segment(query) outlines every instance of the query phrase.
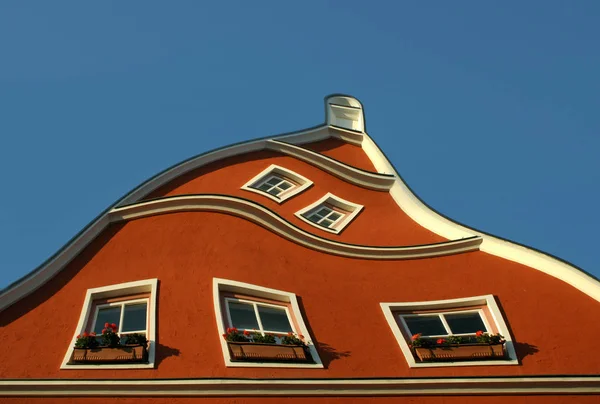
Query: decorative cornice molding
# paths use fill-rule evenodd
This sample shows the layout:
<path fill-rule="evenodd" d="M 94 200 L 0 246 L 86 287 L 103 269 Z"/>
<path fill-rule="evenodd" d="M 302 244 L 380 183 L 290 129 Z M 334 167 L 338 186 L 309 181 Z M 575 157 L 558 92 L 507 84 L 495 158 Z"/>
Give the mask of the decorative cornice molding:
<path fill-rule="evenodd" d="M 291 156 L 317 167 L 345 181 L 353 184 L 362 187 L 379 191 L 389 191 L 396 181 L 394 175 L 375 173 L 359 169 L 324 155 L 305 148 L 273 139 L 266 141 L 266 148 Z"/>
<path fill-rule="evenodd" d="M 455 254 L 477 250 L 481 240 L 477 237 L 425 245 L 392 247 L 384 246 L 369 246 L 344 243 L 323 238 L 308 232 L 294 225 L 267 208 L 253 201 L 226 195 L 184 195 L 157 199 L 138 203 L 113 209 L 110 213 L 110 222 L 137 219 L 154 215 L 186 211 L 206 211 L 230 214 L 250 221 L 261 226 L 286 239 L 308 248 L 327 253 L 346 257 L 379 260 L 394 260 L 424 258 Z"/>
<path fill-rule="evenodd" d="M 110 380 L 87 379 L 8 379 L 0 380 L 0 396 L 43 396 L 47 397 L 68 396 L 90 397 L 97 396 L 136 396 L 141 397 L 164 396 L 220 396 L 224 397 L 243 396 L 403 396 L 429 396 L 452 395 L 463 396 L 486 395 L 561 395 L 600 394 L 600 376 L 540 376 L 506 377 L 418 378 L 329 379 L 225 379 L 221 378 L 207 379 L 117 379 Z"/>

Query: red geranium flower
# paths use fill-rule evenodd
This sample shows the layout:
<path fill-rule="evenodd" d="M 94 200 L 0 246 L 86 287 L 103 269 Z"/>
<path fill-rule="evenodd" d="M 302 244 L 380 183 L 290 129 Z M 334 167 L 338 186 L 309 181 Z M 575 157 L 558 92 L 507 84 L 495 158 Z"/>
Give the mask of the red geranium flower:
<path fill-rule="evenodd" d="M 251 333 L 247 330 L 246 330 L 242 333 L 246 336 L 250 336 Z"/>
<path fill-rule="evenodd" d="M 95 332 L 91 332 L 90 335 L 90 336 L 94 336 L 95 338 L 96 334 Z"/>
<path fill-rule="evenodd" d="M 106 333 L 107 329 L 105 327 L 102 331 L 103 334 Z"/>
<path fill-rule="evenodd" d="M 483 331 L 480 330 L 476 332 L 476 336 L 479 337 L 483 335 L 484 334 Z"/>
<path fill-rule="evenodd" d="M 303 340 L 305 337 L 302 335 L 297 336 L 299 337 L 299 339 Z"/>
<path fill-rule="evenodd" d="M 77 335 L 78 340 L 80 337 L 81 339 L 81 335 Z"/>
<path fill-rule="evenodd" d="M 420 332 L 419 334 L 415 334 L 410 338 L 414 341 L 420 338 L 421 336 Z"/>
<path fill-rule="evenodd" d="M 110 324 L 109 323 L 105 323 L 104 326 L 104 328 L 109 328 L 110 326 Z"/>
<path fill-rule="evenodd" d="M 111 328 L 116 329 L 117 327 L 118 326 L 114 323 L 113 322 L 110 326 Z"/>
<path fill-rule="evenodd" d="M 445 339 L 441 338 L 436 341 L 438 345 L 444 344 L 445 343 Z"/>
<path fill-rule="evenodd" d="M 88 333 L 86 332 L 84 332 L 83 335 L 84 337 L 88 337 Z"/>

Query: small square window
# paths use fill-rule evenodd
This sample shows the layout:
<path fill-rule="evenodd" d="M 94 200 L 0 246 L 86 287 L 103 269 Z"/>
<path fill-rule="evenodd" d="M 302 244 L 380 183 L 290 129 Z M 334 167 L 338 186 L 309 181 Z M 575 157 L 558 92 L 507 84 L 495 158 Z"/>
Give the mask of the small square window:
<path fill-rule="evenodd" d="M 290 170 L 275 165 L 271 165 L 245 184 L 242 189 L 260 194 L 276 201 L 280 203 L 293 196 L 301 192 L 311 186 L 312 182 L 306 178 Z"/>
<path fill-rule="evenodd" d="M 362 210 L 363 206 L 347 201 L 328 193 L 319 200 L 301 210 L 296 212 L 296 216 L 308 223 L 329 232 L 339 233 Z"/>

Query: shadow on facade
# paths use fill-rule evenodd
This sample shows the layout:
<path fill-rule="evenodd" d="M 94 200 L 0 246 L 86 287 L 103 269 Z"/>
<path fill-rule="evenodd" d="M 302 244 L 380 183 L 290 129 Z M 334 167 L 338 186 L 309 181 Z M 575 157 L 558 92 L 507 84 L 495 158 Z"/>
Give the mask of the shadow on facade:
<path fill-rule="evenodd" d="M 310 334 L 313 338 L 311 342 L 315 345 L 321 359 L 324 367 L 327 368 L 332 361 L 346 357 L 350 357 L 351 353 L 350 351 L 338 351 L 330 345 L 324 342 L 321 342 L 317 340 L 310 324 L 309 319 L 305 312 L 302 299 L 300 296 L 297 296 L 298 305 L 306 326 Z"/>
<path fill-rule="evenodd" d="M 518 342 L 513 342 L 517 356 L 519 362 L 521 363 L 524 357 L 535 354 L 536 353 L 540 351 L 537 347 L 537 346 L 526 343 Z"/>
<path fill-rule="evenodd" d="M 329 364 L 333 361 L 339 359 L 351 356 L 350 351 L 338 351 L 334 348 L 328 344 L 323 342 L 315 342 L 320 357 L 322 361 L 325 368 L 328 368 Z"/>
<path fill-rule="evenodd" d="M 170 347 L 156 342 L 155 351 L 155 367 L 158 367 L 163 360 L 169 357 L 175 356 L 179 356 L 180 352 L 180 349 Z"/>

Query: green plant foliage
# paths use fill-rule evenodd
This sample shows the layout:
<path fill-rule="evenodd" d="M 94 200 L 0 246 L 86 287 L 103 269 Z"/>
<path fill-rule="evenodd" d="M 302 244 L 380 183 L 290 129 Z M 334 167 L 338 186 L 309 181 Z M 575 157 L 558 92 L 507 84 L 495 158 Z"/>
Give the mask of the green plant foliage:
<path fill-rule="evenodd" d="M 77 336 L 77 339 L 75 343 L 75 347 L 78 348 L 86 348 L 90 349 L 92 348 L 96 348 L 99 344 L 96 338 L 96 334 L 94 332 L 90 333 L 84 332 L 84 333 Z"/>
<path fill-rule="evenodd" d="M 281 344 L 286 345 L 301 345 L 305 346 L 308 344 L 304 341 L 304 337 L 305 336 L 301 335 L 296 336 L 296 335 L 290 332 L 285 336 L 281 338 Z"/>
<path fill-rule="evenodd" d="M 276 344 L 277 342 L 275 336 L 271 334 L 267 334 L 263 335 L 259 332 L 255 332 L 252 334 L 252 338 L 253 342 L 257 343 L 272 344 Z"/>
<path fill-rule="evenodd" d="M 135 333 L 133 334 L 129 334 L 124 337 L 125 339 L 125 344 L 128 345 L 138 345 L 147 346 L 147 339 L 145 335 Z"/>
<path fill-rule="evenodd" d="M 117 332 L 117 328 L 116 324 L 105 323 L 105 327 L 102 331 L 101 340 L 103 346 L 112 347 L 116 347 L 120 345 L 120 338 Z"/>

